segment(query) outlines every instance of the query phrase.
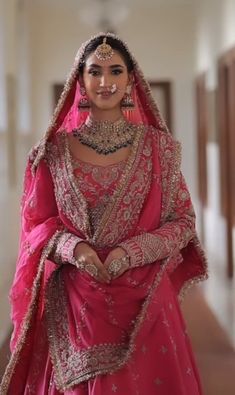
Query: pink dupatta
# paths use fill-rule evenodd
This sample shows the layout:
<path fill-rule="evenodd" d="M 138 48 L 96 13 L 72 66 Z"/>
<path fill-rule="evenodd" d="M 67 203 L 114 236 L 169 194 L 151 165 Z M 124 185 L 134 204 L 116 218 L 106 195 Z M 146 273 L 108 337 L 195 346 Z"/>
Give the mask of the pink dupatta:
<path fill-rule="evenodd" d="M 93 243 L 103 260 L 110 249 L 122 241 L 144 232 L 149 232 L 165 224 L 174 214 L 176 218 L 185 210 L 190 211 L 192 207 L 190 197 L 178 207 L 174 204 L 177 198 L 176 192 L 180 190 L 185 191 L 186 187 L 180 173 L 180 156 L 178 143 L 174 142 L 165 124 L 151 95 L 149 87 L 134 57 L 134 85 L 133 96 L 135 103 L 135 110 L 124 114 L 131 122 L 137 124 L 139 128 L 119 191 L 118 200 L 107 209 L 100 227 L 95 235 L 91 235 L 86 208 L 86 203 L 70 178 L 65 176 L 71 172 L 66 144 L 59 143 L 64 134 L 83 123 L 88 114 L 79 112 L 76 107 L 80 97 L 78 75 L 78 66 L 87 42 L 79 51 L 50 125 L 43 138 L 30 154 L 26 171 L 22 204 L 22 230 L 19 255 L 15 277 L 11 292 L 12 318 L 14 325 L 14 332 L 11 345 L 12 355 L 1 385 L 2 394 L 7 394 L 10 389 L 16 387 L 18 376 L 24 382 L 27 372 L 28 356 L 32 347 L 37 319 L 41 319 L 45 312 L 45 292 L 47 292 L 48 306 L 61 306 L 55 290 L 61 287 L 61 271 L 65 273 L 64 282 L 68 281 L 68 268 L 59 268 L 48 259 L 56 244 L 57 239 L 63 231 L 69 231 Z M 121 342 L 120 331 L 113 331 L 101 326 L 93 338 L 83 344 L 83 348 L 87 350 L 103 342 L 102 333 L 105 334 L 107 342 L 116 346 L 110 352 L 109 366 L 103 365 L 101 370 L 90 368 L 74 380 L 71 376 L 74 372 L 66 367 L 60 375 L 61 358 L 52 351 L 59 348 L 58 339 L 59 329 L 50 313 L 49 319 L 54 330 L 54 339 L 51 343 L 51 354 L 55 369 L 58 388 L 64 390 L 78 383 L 100 374 L 117 370 L 126 363 L 134 349 L 139 336 L 145 331 L 144 321 L 146 316 L 152 309 L 152 301 L 156 296 L 156 291 L 165 273 L 169 275 L 176 292 L 181 296 L 190 285 L 207 277 L 206 263 L 195 233 L 189 244 L 178 253 L 174 254 L 159 265 L 151 265 L 135 270 L 133 281 L 139 284 L 145 282 L 149 287 L 148 291 L 143 288 L 135 289 L 139 305 L 142 299 L 142 307 L 133 311 L 133 316 L 128 315 L 128 326 L 135 317 L 135 326 L 129 329 L 128 336 Z M 139 164 L 145 166 L 146 180 L 138 184 L 140 200 L 136 203 L 136 196 L 130 194 L 131 186 L 135 180 Z M 122 289 L 128 289 L 128 273 L 116 281 L 112 291 L 114 294 Z M 71 194 L 71 205 L 63 203 L 63 188 Z M 85 280 L 83 284 L 85 294 L 90 287 L 96 289 L 98 285 Z M 128 204 L 132 212 L 131 219 L 124 217 Z M 74 335 L 71 331 L 67 343 L 75 345 Z M 115 221 L 120 224 L 120 229 L 113 231 Z M 150 181 L 162 179 L 162 191 L 157 182 Z M 130 201 L 126 204 L 124 196 L 130 196 Z M 53 159 L 61 157 L 61 162 Z M 57 178 L 60 171 L 63 176 Z M 82 352 L 79 348 L 73 352 Z M 122 325 L 125 327 L 125 317 Z"/>

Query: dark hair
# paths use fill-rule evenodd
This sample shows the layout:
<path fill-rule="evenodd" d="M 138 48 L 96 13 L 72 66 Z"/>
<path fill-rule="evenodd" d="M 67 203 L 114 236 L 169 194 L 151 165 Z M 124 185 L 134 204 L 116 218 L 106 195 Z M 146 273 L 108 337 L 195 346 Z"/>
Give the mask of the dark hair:
<path fill-rule="evenodd" d="M 91 40 L 85 48 L 81 61 L 78 68 L 79 74 L 83 74 L 83 72 L 86 60 L 89 56 L 89 55 L 93 53 L 99 45 L 103 43 L 103 42 L 104 37 L 108 37 L 106 43 L 110 45 L 113 49 L 119 52 L 119 53 L 122 57 L 127 67 L 128 72 L 130 72 L 133 70 L 134 66 L 132 58 L 124 44 L 121 41 L 114 37 L 108 36 L 103 35 L 103 36 L 98 36 Z"/>

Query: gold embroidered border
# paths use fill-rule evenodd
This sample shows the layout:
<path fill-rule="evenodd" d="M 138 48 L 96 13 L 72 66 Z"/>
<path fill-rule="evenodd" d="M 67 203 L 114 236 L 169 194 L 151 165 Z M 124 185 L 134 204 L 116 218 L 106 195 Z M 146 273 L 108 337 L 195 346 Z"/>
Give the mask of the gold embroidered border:
<path fill-rule="evenodd" d="M 79 358 L 81 354 L 77 353 L 71 354 L 71 344 L 67 341 L 63 343 L 62 348 L 58 343 L 68 332 L 66 321 L 67 319 L 66 313 L 58 318 L 63 323 L 65 332 L 58 335 L 53 328 L 55 324 L 54 307 L 52 303 L 53 298 L 56 304 L 58 297 L 63 291 L 61 284 L 58 280 L 53 285 L 51 281 L 49 291 L 47 294 L 47 311 L 48 333 L 48 337 L 50 348 L 50 353 L 53 363 L 55 374 L 56 385 L 59 391 L 67 391 L 76 385 L 88 380 L 98 375 L 116 372 L 127 363 L 135 349 L 135 341 L 139 331 L 146 318 L 148 308 L 150 304 L 155 291 L 158 287 L 167 268 L 167 265 L 162 265 L 159 271 L 156 275 L 150 290 L 134 323 L 132 332 L 130 336 L 129 344 L 104 344 L 92 347 L 85 350 L 82 356 L 86 361 L 89 357 L 93 360 L 89 370 L 86 365 L 82 369 L 78 366 L 80 362 Z M 59 354 L 63 353 L 63 357 L 68 359 L 67 366 L 59 360 Z M 103 352 L 104 359 L 101 364 L 100 358 L 98 356 L 99 351 Z M 79 375 L 75 373 L 77 365 L 80 370 Z M 66 381 L 66 373 L 64 369 L 69 373 Z M 116 350 L 117 354 L 116 356 L 112 353 Z M 53 275 L 58 276 L 58 271 Z M 60 312 L 62 306 L 60 302 Z M 71 372 L 75 374 L 71 377 Z M 51 296 L 54 292 L 54 297 Z"/>
<path fill-rule="evenodd" d="M 118 366 L 125 356 L 127 349 L 127 345 L 123 343 L 105 343 L 99 344 L 83 349 L 77 350 L 69 338 L 69 330 L 67 314 L 67 301 L 62 274 L 58 269 L 52 276 L 47 284 L 46 301 L 46 310 L 48 337 L 49 342 L 50 354 L 53 363 L 55 375 L 55 382 L 58 389 L 62 391 L 99 374 L 110 371 Z"/>
<path fill-rule="evenodd" d="M 201 246 L 201 244 L 196 234 L 195 236 L 192 240 L 200 258 L 201 258 L 204 271 L 204 273 L 200 275 L 197 275 L 188 280 L 185 281 L 182 286 L 179 292 L 178 297 L 179 302 L 182 303 L 187 293 L 190 289 L 192 287 L 202 281 L 204 281 L 209 277 L 208 270 L 208 266 L 207 259 L 203 250 Z"/>
<path fill-rule="evenodd" d="M 110 222 L 113 224 L 113 215 L 115 215 L 117 207 L 120 206 L 120 202 L 123 197 L 123 192 L 124 188 L 128 181 L 131 177 L 134 163 L 138 163 L 139 155 L 137 158 L 137 154 L 138 148 L 140 151 L 140 146 L 142 146 L 143 142 L 144 135 L 144 131 L 143 127 L 137 127 L 135 137 L 132 145 L 130 154 L 123 173 L 120 180 L 119 185 L 117 189 L 115 194 L 115 198 L 108 206 L 104 213 L 103 217 L 101 221 L 101 225 L 95 233 L 93 238 L 94 242 L 101 241 L 104 232 L 106 227 Z"/>
<path fill-rule="evenodd" d="M 66 132 L 59 135 L 54 143 L 48 144 L 48 160 L 55 186 L 55 193 L 58 207 L 68 218 L 76 229 L 82 230 L 86 240 L 97 247 L 112 246 L 116 245 L 120 240 L 125 238 L 129 230 L 137 219 L 151 184 L 152 161 L 151 160 L 151 139 L 146 129 L 142 126 L 133 126 L 136 130 L 134 142 L 130 154 L 113 198 L 107 205 L 100 221 L 99 226 L 92 235 L 87 203 L 85 198 L 79 188 L 73 171 L 71 155 L 69 149 L 68 140 Z M 134 184 L 134 177 L 136 178 L 135 182 L 138 193 L 134 196 L 129 193 L 129 203 L 124 205 L 124 197 L 127 201 L 127 191 L 130 190 L 130 183 Z M 125 212 L 129 211 L 127 206 L 131 207 L 131 219 L 125 216 L 120 209 L 121 205 L 125 206 Z M 118 229 L 113 227 L 114 222 L 118 224 L 121 223 Z M 141 173 L 141 168 L 143 174 L 139 176 L 139 181 L 137 173 Z M 144 176 L 144 181 L 140 178 Z"/>
<path fill-rule="evenodd" d="M 165 222 L 175 201 L 175 195 L 177 191 L 176 186 L 180 176 L 181 156 L 181 147 L 180 143 L 174 141 L 171 136 L 159 131 L 159 153 L 161 172 L 162 186 L 163 190 L 162 199 L 161 224 Z"/>
<path fill-rule="evenodd" d="M 16 366 L 18 362 L 19 364 L 20 353 L 26 341 L 27 333 L 29 331 L 33 315 L 37 307 L 37 300 L 39 293 L 41 278 L 43 273 L 45 260 L 46 260 L 53 248 L 59 235 L 60 235 L 60 231 L 56 231 L 42 251 L 37 273 L 32 286 L 32 295 L 30 303 L 27 311 L 22 323 L 21 332 L 18 339 L 17 344 L 12 354 L 9 362 L 5 371 L 0 387 L 0 391 L 1 395 L 7 395 L 10 382 Z"/>
<path fill-rule="evenodd" d="M 163 193 L 162 200 L 162 209 L 161 222 L 164 223 L 169 215 L 171 209 L 175 202 L 176 194 L 177 190 L 176 186 L 180 176 L 181 156 L 181 147 L 179 143 L 174 141 L 171 136 L 163 132 L 159 131 L 159 150 L 160 160 L 162 179 Z M 179 301 L 182 302 L 186 294 L 191 287 L 204 280 L 208 279 L 208 266 L 206 257 L 199 240 L 196 234 L 192 240 L 197 251 L 202 261 L 204 273 L 196 275 L 189 280 L 185 280 L 179 292 L 178 297 Z M 167 151 L 169 154 L 165 155 Z"/>
<path fill-rule="evenodd" d="M 89 239 L 91 235 L 88 212 L 87 203 L 81 192 L 74 189 L 73 180 L 73 174 L 71 164 L 69 161 L 69 154 L 67 144 L 67 134 L 65 132 L 58 135 L 53 143 L 49 143 L 47 148 L 48 156 L 48 162 L 53 179 L 55 190 L 55 195 L 58 207 L 62 212 L 72 223 L 75 229 L 82 231 L 86 239 Z"/>
<path fill-rule="evenodd" d="M 152 150 L 151 143 L 148 133 L 145 129 L 141 128 L 137 131 L 136 139 L 134 143 L 132 154 L 120 182 L 120 186 L 117 191 L 114 201 L 107 207 L 98 229 L 94 236 L 94 242 L 104 246 L 108 244 L 115 245 L 127 237 L 129 230 L 134 227 L 150 187 L 152 179 L 152 165 L 151 154 Z M 138 179 L 138 170 L 140 170 L 143 169 L 144 180 Z M 131 187 L 135 184 L 137 194 L 131 192 Z M 131 211 L 131 216 L 128 216 L 128 206 Z M 121 225 L 115 229 L 113 223 Z M 124 202 L 128 200 L 128 204 Z M 121 208 L 125 206 L 125 210 Z M 123 213 L 124 210 L 127 216 Z"/>
<path fill-rule="evenodd" d="M 145 319 L 148 308 L 154 293 L 161 281 L 162 277 L 167 269 L 167 259 L 156 276 L 149 293 L 145 300 L 139 315 L 137 317 L 130 337 L 130 341 L 126 351 L 121 354 L 120 360 L 116 364 L 116 366 L 97 367 L 96 372 L 92 371 L 84 373 L 84 375 L 79 377 L 75 377 L 69 382 L 67 384 L 62 382 L 61 376 L 58 384 L 60 389 L 65 390 L 85 380 L 87 380 L 97 375 L 107 373 L 111 373 L 117 370 L 124 365 L 129 359 L 135 347 L 135 339 Z M 179 172 L 180 162 L 180 157 L 177 158 L 179 148 L 180 147 L 167 141 L 171 148 L 170 155 L 166 157 L 168 163 L 164 163 L 163 170 L 163 174 L 166 182 L 165 184 L 168 189 L 165 188 L 163 192 L 167 194 L 166 195 L 164 216 L 166 219 L 172 206 L 170 200 L 175 192 Z M 206 278 L 208 274 L 204 274 L 198 275 L 184 283 L 180 292 L 179 300 L 183 295 L 190 286 Z M 169 186 L 168 179 L 170 173 L 172 180 Z M 164 152 L 163 146 L 161 151 Z M 196 248 L 199 249 L 199 244 Z M 56 361 L 54 363 L 56 367 Z M 206 269 L 206 261 L 205 264 Z"/>

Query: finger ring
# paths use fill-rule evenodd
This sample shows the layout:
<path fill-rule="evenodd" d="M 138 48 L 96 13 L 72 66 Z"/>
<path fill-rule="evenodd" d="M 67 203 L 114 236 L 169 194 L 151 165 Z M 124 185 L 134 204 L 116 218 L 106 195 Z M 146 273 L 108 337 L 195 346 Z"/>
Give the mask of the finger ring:
<path fill-rule="evenodd" d="M 85 264 L 84 260 L 82 260 L 76 259 L 76 263 L 75 264 L 78 269 L 83 270 L 84 270 L 86 265 Z"/>
<path fill-rule="evenodd" d="M 123 266 L 124 267 L 128 267 L 129 260 L 129 256 L 127 255 L 119 259 L 114 259 L 110 264 L 108 268 L 109 275 L 110 274 L 116 276 Z"/>
<path fill-rule="evenodd" d="M 75 267 L 76 265 L 76 268 L 82 271 L 85 269 L 85 264 L 84 260 L 76 259 L 74 256 L 71 261 L 71 265 L 72 263 Z"/>
<path fill-rule="evenodd" d="M 120 259 L 116 259 L 114 260 L 110 263 L 110 264 L 108 268 L 108 272 L 112 275 L 116 275 L 120 270 L 122 266 L 122 261 Z"/>
<path fill-rule="evenodd" d="M 85 265 L 85 269 L 91 276 L 95 277 L 98 277 L 98 271 L 97 267 L 93 264 L 87 264 Z"/>

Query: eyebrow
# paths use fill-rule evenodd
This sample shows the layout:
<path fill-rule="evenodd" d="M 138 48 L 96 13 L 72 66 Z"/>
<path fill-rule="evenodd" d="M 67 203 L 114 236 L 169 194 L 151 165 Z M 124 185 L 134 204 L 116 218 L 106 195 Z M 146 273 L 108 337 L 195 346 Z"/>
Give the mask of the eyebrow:
<path fill-rule="evenodd" d="M 92 67 L 101 69 L 103 67 L 97 64 L 92 64 L 87 66 L 90 68 Z M 119 68 L 123 68 L 125 67 L 119 64 L 115 64 L 108 67 L 111 68 L 111 69 L 119 67 Z"/>

